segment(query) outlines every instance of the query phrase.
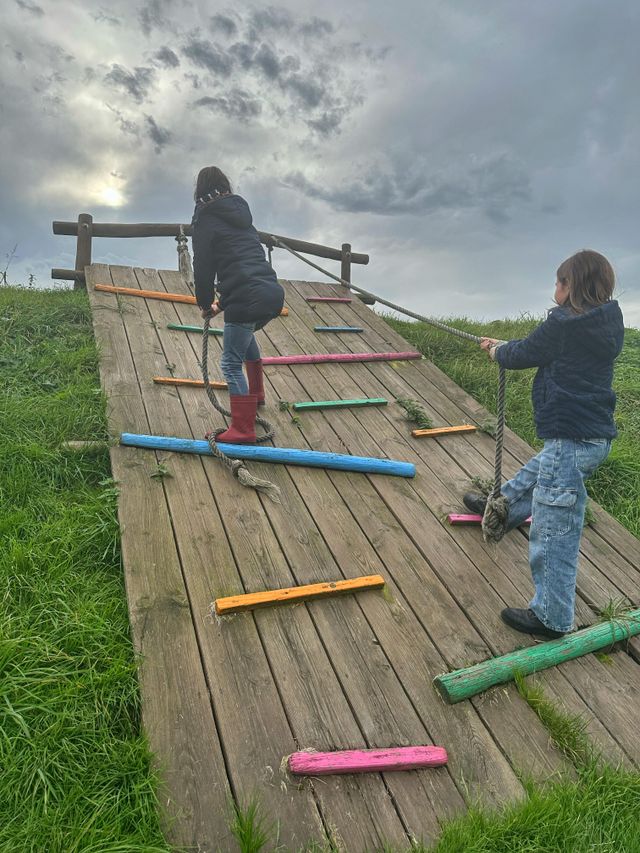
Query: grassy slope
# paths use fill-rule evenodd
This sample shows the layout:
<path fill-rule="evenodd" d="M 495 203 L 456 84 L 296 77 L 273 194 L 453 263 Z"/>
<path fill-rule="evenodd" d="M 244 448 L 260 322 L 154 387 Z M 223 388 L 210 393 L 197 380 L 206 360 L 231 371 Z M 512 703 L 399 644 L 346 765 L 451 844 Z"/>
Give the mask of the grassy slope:
<path fill-rule="evenodd" d="M 626 329 L 624 350 L 616 363 L 614 385 L 618 398 L 616 417 L 619 433 L 609 458 L 587 485 L 592 497 L 636 535 L 640 537 L 640 330 Z M 387 318 L 390 325 L 411 342 L 457 383 L 491 411 L 495 412 L 497 368 L 476 345 L 421 323 L 408 323 Z M 535 370 L 508 371 L 507 392 L 507 425 L 535 448 L 542 444 L 536 437 L 530 399 L 530 390 Z M 447 320 L 448 324 L 472 333 L 507 340 L 526 336 L 538 323 L 538 319 L 524 318 L 483 324 L 459 319 Z"/>
<path fill-rule="evenodd" d="M 73 852 L 167 850 L 158 827 L 148 751 L 139 729 L 139 701 L 120 564 L 116 501 L 107 453 L 79 456 L 57 450 L 61 440 L 106 437 L 103 401 L 99 387 L 88 304 L 85 295 L 69 292 L 52 294 L 0 287 L 0 591 L 0 851 Z"/>
<path fill-rule="evenodd" d="M 140 733 L 139 700 L 127 620 L 115 510 L 116 495 L 106 452 L 81 456 L 58 451 L 61 440 L 105 438 L 104 404 L 97 379 L 96 358 L 86 296 L 71 291 L 56 293 L 0 288 L 0 586 L 3 592 L 0 619 L 0 847 L 1 853 L 93 851 L 103 853 L 167 850 L 158 827 L 148 751 Z M 476 810 L 445 828 L 437 853 L 476 851 L 639 851 L 640 776 L 582 766 L 578 783 L 564 783 L 547 792 L 531 787 L 529 799 L 496 817 Z M 638 400 L 639 333 L 630 334 L 618 372 L 622 433 L 611 468 L 594 483 L 597 498 L 637 532 L 638 517 L 615 479 L 622 476 L 638 490 L 634 453 L 640 431 L 632 403 Z M 495 374 L 480 352 L 472 363 L 469 344 L 416 326 L 400 329 L 464 387 L 492 408 Z M 532 436 L 526 374 L 508 390 L 510 425 L 530 441 Z M 262 847 L 261 833 L 249 814 L 241 816 L 246 829 L 235 831 L 243 851 Z M 492 325 L 496 337 L 521 335 L 530 322 Z M 475 325 L 456 320 L 454 324 L 477 331 Z"/>

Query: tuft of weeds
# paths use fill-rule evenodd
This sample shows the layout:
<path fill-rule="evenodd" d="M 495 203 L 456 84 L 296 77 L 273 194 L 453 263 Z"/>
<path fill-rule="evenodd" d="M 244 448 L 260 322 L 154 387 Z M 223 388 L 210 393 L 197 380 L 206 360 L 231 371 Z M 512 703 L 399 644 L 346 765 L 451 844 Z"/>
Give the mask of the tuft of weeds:
<path fill-rule="evenodd" d="M 415 400 L 406 398 L 396 398 L 396 402 L 405 410 L 405 416 L 408 421 L 416 424 L 417 428 L 422 429 L 432 429 L 434 425 L 432 420 L 419 402 Z"/>

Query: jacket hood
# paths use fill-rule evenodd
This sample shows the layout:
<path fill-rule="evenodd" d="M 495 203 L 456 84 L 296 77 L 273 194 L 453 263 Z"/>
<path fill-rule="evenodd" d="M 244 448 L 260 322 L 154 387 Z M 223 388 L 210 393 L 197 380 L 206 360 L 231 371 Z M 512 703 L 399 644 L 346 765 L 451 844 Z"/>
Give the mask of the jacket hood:
<path fill-rule="evenodd" d="M 237 228 L 249 228 L 252 224 L 252 216 L 247 202 L 241 197 L 237 195 L 228 195 L 214 198 L 213 200 L 205 202 L 199 201 L 196 205 L 192 221 L 194 225 L 200 217 L 212 215 L 221 218 L 230 225 Z"/>
<path fill-rule="evenodd" d="M 624 336 L 624 324 L 621 310 L 616 300 L 612 300 L 582 314 L 573 314 L 570 309 L 562 306 L 553 309 L 550 316 L 565 324 L 567 336 L 578 339 L 592 351 L 606 358 L 614 358 L 621 352 Z"/>

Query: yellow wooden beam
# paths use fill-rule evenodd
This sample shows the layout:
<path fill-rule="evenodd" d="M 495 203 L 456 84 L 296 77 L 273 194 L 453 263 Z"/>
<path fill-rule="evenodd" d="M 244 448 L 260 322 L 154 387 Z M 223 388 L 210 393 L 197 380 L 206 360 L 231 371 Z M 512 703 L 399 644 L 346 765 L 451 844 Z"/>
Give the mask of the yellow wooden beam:
<path fill-rule="evenodd" d="M 477 427 L 473 425 L 463 424 L 464 425 L 443 427 L 428 429 L 418 429 L 412 430 L 411 435 L 414 437 L 434 437 L 452 434 L 457 434 L 468 433 L 476 431 Z"/>
<path fill-rule="evenodd" d="M 340 594 L 355 593 L 363 590 L 383 588 L 385 581 L 381 575 L 373 575 L 351 579 L 306 585 L 227 597 L 215 599 L 215 611 L 217 615 L 227 615 L 256 608 L 291 602 L 298 602 L 315 598 L 323 598 Z"/>

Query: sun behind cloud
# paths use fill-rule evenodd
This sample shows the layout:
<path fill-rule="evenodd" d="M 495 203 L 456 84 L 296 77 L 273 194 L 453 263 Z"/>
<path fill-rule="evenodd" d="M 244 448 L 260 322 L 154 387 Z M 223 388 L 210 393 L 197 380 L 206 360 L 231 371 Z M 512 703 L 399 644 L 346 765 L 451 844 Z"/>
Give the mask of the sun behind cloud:
<path fill-rule="evenodd" d="M 97 193 L 97 201 L 106 206 L 111 207 L 121 207 L 126 203 L 126 199 L 121 191 L 115 187 L 111 186 L 107 186 L 100 189 Z"/>

